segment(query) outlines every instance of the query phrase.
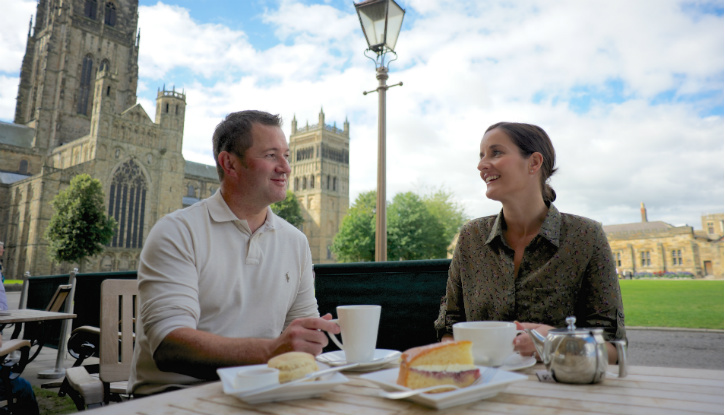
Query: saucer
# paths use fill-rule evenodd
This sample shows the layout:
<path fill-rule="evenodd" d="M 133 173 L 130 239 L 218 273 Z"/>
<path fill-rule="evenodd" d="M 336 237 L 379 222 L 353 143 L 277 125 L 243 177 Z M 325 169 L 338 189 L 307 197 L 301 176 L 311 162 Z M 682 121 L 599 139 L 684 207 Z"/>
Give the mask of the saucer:
<path fill-rule="evenodd" d="M 519 353 L 513 353 L 507 357 L 499 368 L 499 369 L 509 371 L 515 371 L 524 369 L 532 366 L 536 364 L 536 359 L 532 356 L 525 357 L 520 355 Z"/>
<path fill-rule="evenodd" d="M 336 386 L 349 381 L 346 377 L 339 373 L 334 373 L 323 376 L 316 380 L 297 383 L 285 384 L 279 384 L 276 388 L 269 389 L 250 395 L 248 390 L 241 389 L 235 386 L 235 381 L 237 374 L 240 370 L 251 369 L 258 369 L 267 368 L 267 364 L 250 366 L 234 367 L 216 369 L 222 383 L 223 390 L 225 394 L 233 396 L 249 404 L 256 404 L 318 397 L 328 392 Z M 326 365 L 320 363 L 320 369 L 327 369 Z"/>
<path fill-rule="evenodd" d="M 376 349 L 373 358 L 375 361 L 368 363 L 362 363 L 358 366 L 348 370 L 351 371 L 357 371 L 364 372 L 377 370 L 384 367 L 390 363 L 397 362 L 401 354 L 401 352 L 395 350 L 381 349 Z M 339 350 L 337 351 L 329 352 L 318 355 L 316 360 L 334 367 L 349 364 L 345 359 L 344 351 Z"/>

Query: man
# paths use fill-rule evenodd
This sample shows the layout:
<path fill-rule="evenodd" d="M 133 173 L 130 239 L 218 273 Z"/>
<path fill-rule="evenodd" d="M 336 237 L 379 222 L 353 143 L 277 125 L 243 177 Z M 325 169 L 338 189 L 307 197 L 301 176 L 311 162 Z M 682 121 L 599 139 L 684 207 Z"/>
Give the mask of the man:
<path fill-rule="evenodd" d="M 187 208 L 165 216 L 152 229 L 142 251 L 138 273 L 140 304 L 138 332 L 129 389 L 135 395 L 146 395 L 215 378 L 218 367 L 265 363 L 271 357 L 292 350 L 319 354 L 328 342 L 325 331 L 337 334 L 340 330 L 328 314 L 320 319 L 314 294 L 311 255 L 305 235 L 274 214 L 268 205 L 285 198 L 290 167 L 288 161 L 289 151 L 279 116 L 257 111 L 244 111 L 230 114 L 216 128 L 213 138 L 213 148 L 221 187 L 214 195 Z"/>

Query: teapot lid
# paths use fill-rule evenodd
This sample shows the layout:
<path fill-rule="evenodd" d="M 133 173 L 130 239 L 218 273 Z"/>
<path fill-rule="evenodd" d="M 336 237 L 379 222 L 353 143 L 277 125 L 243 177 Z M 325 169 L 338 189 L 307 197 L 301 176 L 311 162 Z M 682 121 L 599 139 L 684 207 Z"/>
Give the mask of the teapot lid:
<path fill-rule="evenodd" d="M 567 328 L 562 328 L 558 329 L 550 330 L 550 333 L 559 334 L 559 335 L 566 334 L 584 334 L 599 333 L 603 332 L 603 328 L 578 328 L 575 326 L 576 318 L 577 317 L 571 316 L 566 318 Z"/>

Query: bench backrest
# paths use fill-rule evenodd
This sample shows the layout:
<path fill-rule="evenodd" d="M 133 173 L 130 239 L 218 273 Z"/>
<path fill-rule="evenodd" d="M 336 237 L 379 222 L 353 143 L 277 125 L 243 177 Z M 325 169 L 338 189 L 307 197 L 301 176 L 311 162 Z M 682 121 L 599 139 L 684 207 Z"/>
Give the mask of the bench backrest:
<path fill-rule="evenodd" d="M 445 295 L 445 290 L 450 260 L 425 260 L 417 261 L 382 262 L 314 265 L 316 294 L 320 314 L 330 313 L 337 318 L 336 305 L 376 304 L 382 306 L 381 317 L 377 343 L 377 348 L 399 350 L 403 351 L 409 348 L 436 342 L 437 338 L 433 325 L 438 315 L 441 297 Z M 337 350 L 333 342 L 326 350 Z"/>

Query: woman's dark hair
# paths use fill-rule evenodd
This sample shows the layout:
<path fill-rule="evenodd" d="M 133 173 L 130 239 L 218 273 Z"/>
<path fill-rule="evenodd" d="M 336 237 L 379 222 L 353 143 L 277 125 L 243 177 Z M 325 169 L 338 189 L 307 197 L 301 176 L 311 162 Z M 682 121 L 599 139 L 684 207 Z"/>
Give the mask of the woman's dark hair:
<path fill-rule="evenodd" d="M 258 123 L 264 125 L 281 127 L 282 121 L 280 116 L 261 111 L 251 110 L 247 110 L 228 114 L 225 119 L 216 126 L 212 139 L 213 143 L 213 152 L 220 180 L 224 179 L 224 172 L 218 161 L 218 156 L 223 150 L 236 155 L 244 161 L 244 153 L 253 145 L 251 131 L 254 123 Z"/>
<path fill-rule="evenodd" d="M 541 169 L 541 184 L 543 199 L 547 204 L 556 200 L 556 194 L 552 187 L 548 184 L 549 178 L 558 170 L 555 166 L 556 157 L 552 142 L 546 132 L 541 128 L 535 125 L 522 123 L 500 122 L 489 126 L 485 133 L 497 128 L 505 132 L 516 146 L 519 148 L 520 154 L 524 157 L 528 157 L 535 152 L 540 153 L 543 157 L 543 161 Z"/>

